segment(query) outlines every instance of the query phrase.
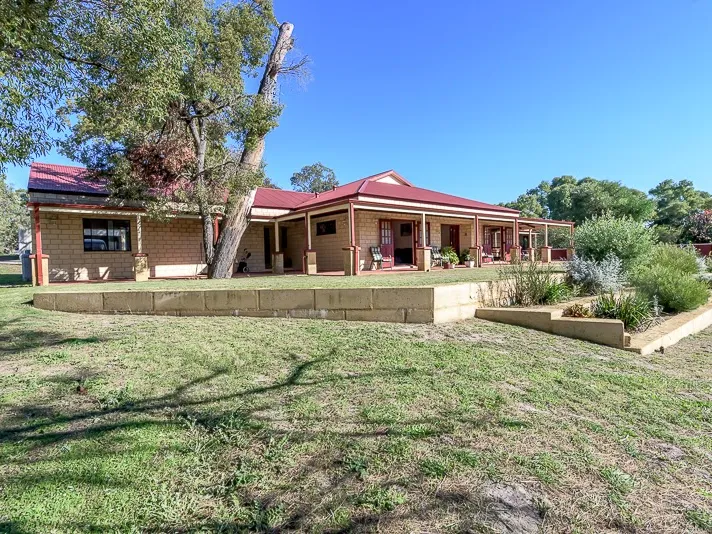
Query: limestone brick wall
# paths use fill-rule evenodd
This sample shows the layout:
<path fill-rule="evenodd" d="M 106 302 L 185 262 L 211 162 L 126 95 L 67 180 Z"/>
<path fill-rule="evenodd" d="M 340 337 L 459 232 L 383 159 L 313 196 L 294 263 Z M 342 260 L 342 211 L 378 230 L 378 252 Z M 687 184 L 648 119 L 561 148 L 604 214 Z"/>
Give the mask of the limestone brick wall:
<path fill-rule="evenodd" d="M 349 245 L 348 217 L 346 213 L 337 214 L 311 218 L 311 234 L 312 238 L 311 243 L 312 249 L 316 251 L 317 270 L 322 272 L 327 271 L 339 271 L 343 270 L 343 248 Z M 318 222 L 328 221 L 329 220 L 336 220 L 336 234 L 316 236 L 316 226 Z"/>
<path fill-rule="evenodd" d="M 370 247 L 380 245 L 379 224 L 379 219 L 388 219 L 400 221 L 414 221 L 418 222 L 422 219 L 418 215 L 393 212 L 382 212 L 366 210 L 356 210 L 356 240 L 361 249 L 361 255 L 360 259 L 361 269 L 368 268 L 371 260 Z M 460 249 L 469 247 L 474 225 L 473 219 L 463 218 L 455 218 L 436 216 L 426 216 L 426 221 L 430 226 L 430 246 L 441 246 L 441 224 L 460 225 Z"/>
<path fill-rule="evenodd" d="M 239 251 L 236 260 L 238 263 L 246 248 L 251 255 L 247 261 L 248 267 L 251 272 L 260 272 L 265 271 L 264 250 L 264 229 L 266 225 L 263 223 L 250 223 L 242 237 L 239 247 Z"/>
<path fill-rule="evenodd" d="M 164 222 L 142 218 L 142 230 L 143 252 L 149 255 L 150 277 L 175 277 L 196 276 L 204 273 L 206 266 L 202 241 L 202 223 L 200 219 L 194 218 L 174 218 Z"/>
<path fill-rule="evenodd" d="M 130 234 L 132 251 L 100 251 L 84 252 L 83 223 L 84 218 L 108 218 L 97 216 L 62 213 L 40 212 L 40 219 L 43 253 L 49 255 L 49 282 L 133 278 L 133 261 L 132 252 L 137 249 L 135 216 L 113 216 L 107 217 L 116 220 L 124 219 L 131 221 Z"/>

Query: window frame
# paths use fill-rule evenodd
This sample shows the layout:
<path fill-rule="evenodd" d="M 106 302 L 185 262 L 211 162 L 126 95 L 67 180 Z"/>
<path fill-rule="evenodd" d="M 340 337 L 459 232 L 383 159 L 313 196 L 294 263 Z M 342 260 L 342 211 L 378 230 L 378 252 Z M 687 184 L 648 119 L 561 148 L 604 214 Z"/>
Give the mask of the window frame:
<path fill-rule="evenodd" d="M 318 221 L 316 224 L 316 236 L 322 236 L 333 235 L 337 234 L 337 230 L 336 219 L 329 219 L 324 221 Z M 329 231 L 320 232 L 320 227 Z M 333 225 L 333 232 L 332 230 Z"/>
<path fill-rule="evenodd" d="M 83 252 L 88 253 L 98 252 L 107 253 L 119 253 L 132 251 L 131 235 L 131 219 L 91 218 L 82 218 L 82 225 Z M 125 228 L 125 238 L 126 248 L 110 248 L 111 238 L 116 238 L 117 236 L 111 234 L 115 231 L 121 232 Z M 93 243 L 88 249 L 86 242 L 88 239 L 91 243 L 95 240 L 100 240 L 106 243 L 107 248 L 102 250 L 93 248 Z M 93 234 L 97 229 L 96 226 L 100 226 L 99 222 L 105 224 L 97 230 L 104 230 L 106 234 L 103 236 Z M 86 234 L 89 229 L 90 235 Z"/>

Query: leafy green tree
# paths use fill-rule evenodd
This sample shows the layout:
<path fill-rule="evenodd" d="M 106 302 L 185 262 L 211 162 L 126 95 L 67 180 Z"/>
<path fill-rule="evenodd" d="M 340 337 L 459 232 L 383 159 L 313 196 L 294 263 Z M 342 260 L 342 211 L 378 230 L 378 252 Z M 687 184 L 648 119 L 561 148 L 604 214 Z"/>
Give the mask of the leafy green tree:
<path fill-rule="evenodd" d="M 656 215 L 653 221 L 656 226 L 667 226 L 682 231 L 685 219 L 691 214 L 698 210 L 712 209 L 712 195 L 706 192 L 695 189 L 693 183 L 688 180 L 682 180 L 678 182 L 669 179 L 662 182 L 649 191 L 656 204 Z"/>
<path fill-rule="evenodd" d="M 618 182 L 599 180 L 587 177 L 579 180 L 569 175 L 564 175 L 547 182 L 542 182 L 536 187 L 519 196 L 515 202 L 505 204 L 505 206 L 520 210 L 524 216 L 550 218 L 560 220 L 570 220 L 579 224 L 592 216 L 610 213 L 618 217 L 629 217 L 637 221 L 646 221 L 652 218 L 655 204 L 641 191 L 623 186 Z"/>
<path fill-rule="evenodd" d="M 0 213 L 2 213 L 2 217 L 0 217 L 0 253 L 8 253 L 16 251 L 18 246 L 18 235 L 20 229 L 28 229 L 30 226 L 30 220 L 28 210 L 26 205 L 27 201 L 27 196 L 26 191 L 20 189 L 16 190 L 6 183 L 4 176 L 0 175 Z"/>
<path fill-rule="evenodd" d="M 169 59 L 176 42 L 170 32 L 160 29 L 163 24 L 161 16 L 171 3 L 177 10 L 179 0 L 115 0 L 7 0 L 0 3 L 0 173 L 7 164 L 26 164 L 34 157 L 48 152 L 68 123 L 58 111 L 64 103 L 81 93 L 82 82 L 91 74 L 102 74 L 107 80 L 117 74 L 116 64 L 111 62 L 122 57 L 136 57 L 144 46 L 165 47 Z M 129 21 L 133 24 L 123 24 L 124 40 L 119 43 L 117 35 L 105 34 L 118 20 Z M 158 77 L 166 73 L 164 58 L 158 58 L 149 68 Z M 120 45 L 112 58 L 108 52 L 110 46 Z M 143 104 L 150 109 L 153 99 L 147 96 Z"/>
<path fill-rule="evenodd" d="M 241 0 L 214 5 L 204 0 L 95 0 L 98 8 L 85 17 L 92 23 L 75 29 L 74 56 L 89 57 L 108 68 L 86 68 L 74 94 L 61 111 L 64 117 L 76 117 L 70 136 L 62 145 L 65 154 L 84 163 L 98 177 L 106 178 L 115 197 L 145 200 L 158 212 L 176 200 L 195 206 L 203 221 L 203 242 L 209 277 L 230 277 L 239 241 L 244 232 L 256 187 L 264 182 L 262 159 L 266 134 L 275 127 L 282 107 L 274 103 L 277 77 L 287 71 L 299 70 L 304 62 L 285 66 L 285 56 L 292 47 L 292 24 L 284 23 L 277 28 L 270 1 Z M 245 90 L 244 77 L 257 75 L 263 69 L 258 92 L 252 95 Z M 223 209 L 219 239 L 214 247 L 213 222 L 217 209 Z"/>
<path fill-rule="evenodd" d="M 276 189 L 281 189 L 270 177 L 266 176 L 265 176 L 263 180 L 262 187 Z"/>
<path fill-rule="evenodd" d="M 540 199 L 535 195 L 526 193 L 519 196 L 515 201 L 501 204 L 506 207 L 520 211 L 522 216 L 536 218 L 546 218 L 547 212 L 548 211 L 546 207 L 540 203 Z"/>
<path fill-rule="evenodd" d="M 635 220 L 630 217 L 617 217 L 609 213 L 599 216 L 594 216 L 577 227 L 575 231 L 575 243 L 577 254 L 589 260 L 603 261 L 611 252 L 622 261 L 625 270 L 629 271 L 646 259 L 651 252 L 656 242 L 655 234 L 645 223 Z"/>
<path fill-rule="evenodd" d="M 543 180 L 536 188 L 530 189 L 524 194 L 520 195 L 514 202 L 502 203 L 501 205 L 521 212 L 522 216 L 537 218 L 548 218 L 549 214 L 547 199 L 550 188 L 550 184 Z"/>
<path fill-rule="evenodd" d="M 293 189 L 302 192 L 310 192 L 317 193 L 327 191 L 339 185 L 338 181 L 333 170 L 325 166 L 320 162 L 303 167 L 300 171 L 294 173 L 290 179 Z"/>

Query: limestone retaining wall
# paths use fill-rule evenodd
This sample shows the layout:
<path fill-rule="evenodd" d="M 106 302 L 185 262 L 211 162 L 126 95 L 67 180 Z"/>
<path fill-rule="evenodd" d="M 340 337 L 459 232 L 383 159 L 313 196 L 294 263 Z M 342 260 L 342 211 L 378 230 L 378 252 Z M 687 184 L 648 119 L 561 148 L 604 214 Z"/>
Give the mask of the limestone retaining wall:
<path fill-rule="evenodd" d="M 568 318 L 562 317 L 562 309 L 501 308 L 489 308 L 483 307 L 476 310 L 476 317 L 487 320 L 521 326 L 554 334 L 623 349 L 630 341 L 630 337 L 625 333 L 623 321 L 608 319 L 582 318 Z"/>
<path fill-rule="evenodd" d="M 344 320 L 420 323 L 437 323 L 450 322 L 474 317 L 476 308 L 487 303 L 498 290 L 498 283 L 482 282 L 453 285 L 426 287 L 317 289 L 238 289 L 192 290 L 170 291 L 166 290 L 146 291 L 135 290 L 115 291 L 39 292 L 34 295 L 34 306 L 42 309 L 67 312 L 145 314 L 190 316 L 197 315 L 232 315 L 236 316 L 314 318 Z"/>

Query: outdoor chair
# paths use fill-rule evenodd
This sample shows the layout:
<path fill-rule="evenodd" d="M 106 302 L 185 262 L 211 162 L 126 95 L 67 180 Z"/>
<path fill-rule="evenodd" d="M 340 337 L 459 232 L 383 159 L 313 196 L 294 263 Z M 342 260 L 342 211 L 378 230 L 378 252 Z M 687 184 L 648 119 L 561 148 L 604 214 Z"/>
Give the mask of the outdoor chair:
<path fill-rule="evenodd" d="M 440 248 L 441 247 L 433 246 L 431 248 L 431 265 L 435 265 L 442 266 L 442 256 Z"/>
<path fill-rule="evenodd" d="M 372 256 L 371 270 L 378 269 L 382 269 L 387 266 L 391 268 L 393 267 L 393 258 L 390 256 L 383 256 L 380 247 L 370 247 L 370 251 Z"/>

